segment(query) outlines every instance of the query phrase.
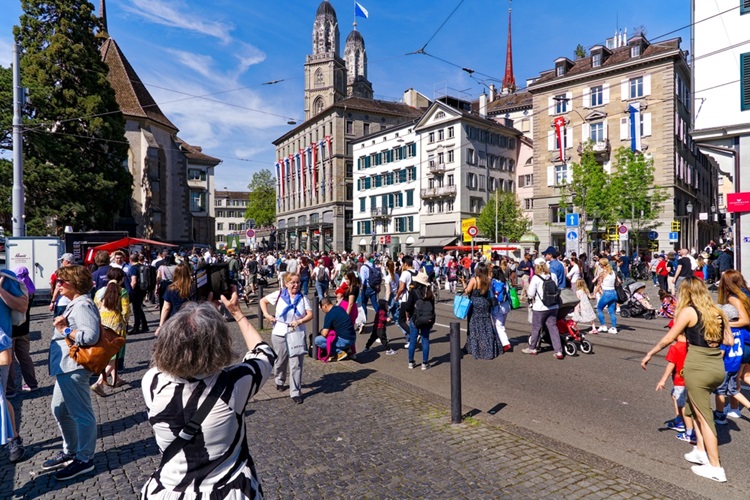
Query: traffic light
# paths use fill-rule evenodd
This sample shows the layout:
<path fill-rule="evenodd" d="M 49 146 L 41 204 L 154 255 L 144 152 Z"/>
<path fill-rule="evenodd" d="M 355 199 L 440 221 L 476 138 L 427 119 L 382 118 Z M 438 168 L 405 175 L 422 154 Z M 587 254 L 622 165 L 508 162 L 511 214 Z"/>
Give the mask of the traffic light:
<path fill-rule="evenodd" d="M 680 222 L 678 221 L 672 221 L 671 224 L 671 232 L 680 232 Z"/>
<path fill-rule="evenodd" d="M 615 241 L 617 240 L 617 236 L 618 228 L 617 226 L 608 226 L 607 229 L 607 240 L 610 241 Z"/>

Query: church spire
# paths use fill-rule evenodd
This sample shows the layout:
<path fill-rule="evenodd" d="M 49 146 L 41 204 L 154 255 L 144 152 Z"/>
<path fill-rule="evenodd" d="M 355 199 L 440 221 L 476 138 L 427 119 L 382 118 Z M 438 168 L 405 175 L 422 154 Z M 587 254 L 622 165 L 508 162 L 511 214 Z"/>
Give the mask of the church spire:
<path fill-rule="evenodd" d="M 105 33 L 108 33 L 108 29 L 106 11 L 106 4 L 105 0 L 100 0 L 100 7 L 99 9 L 100 17 L 102 24 L 102 28 Z"/>
<path fill-rule="evenodd" d="M 506 57 L 505 73 L 502 84 L 503 93 L 513 93 L 516 89 L 515 79 L 513 73 L 512 48 L 511 23 L 512 0 L 509 0 L 508 31 Z"/>

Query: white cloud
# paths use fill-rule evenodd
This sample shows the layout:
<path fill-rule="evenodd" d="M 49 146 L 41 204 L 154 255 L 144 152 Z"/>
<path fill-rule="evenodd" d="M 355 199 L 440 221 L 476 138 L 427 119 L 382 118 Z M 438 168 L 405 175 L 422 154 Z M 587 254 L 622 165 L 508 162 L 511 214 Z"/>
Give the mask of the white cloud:
<path fill-rule="evenodd" d="M 230 31 L 233 27 L 226 23 L 201 19 L 199 14 L 189 12 L 183 1 L 171 2 L 163 0 L 131 0 L 133 5 L 124 5 L 123 9 L 129 12 L 140 16 L 149 21 L 166 26 L 188 30 L 219 39 L 226 43 L 231 41 Z"/>
<path fill-rule="evenodd" d="M 2 39 L 0 37 L 0 66 L 6 67 L 10 67 L 12 60 L 12 42 L 8 40 Z"/>
<path fill-rule="evenodd" d="M 212 78 L 216 75 L 213 70 L 214 60 L 211 56 L 196 54 L 191 52 L 174 49 L 166 49 L 167 52 L 172 55 L 177 62 L 191 69 L 207 78 Z"/>

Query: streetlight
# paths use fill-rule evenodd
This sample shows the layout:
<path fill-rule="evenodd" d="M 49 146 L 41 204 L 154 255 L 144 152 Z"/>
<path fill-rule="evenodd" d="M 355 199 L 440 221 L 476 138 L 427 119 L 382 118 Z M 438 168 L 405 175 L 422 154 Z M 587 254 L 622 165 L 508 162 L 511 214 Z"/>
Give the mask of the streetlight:
<path fill-rule="evenodd" d="M 685 207 L 687 214 L 687 221 L 688 225 L 686 233 L 687 241 L 687 246 L 689 250 L 691 247 L 691 241 L 692 217 L 694 206 L 689 200 Z"/>

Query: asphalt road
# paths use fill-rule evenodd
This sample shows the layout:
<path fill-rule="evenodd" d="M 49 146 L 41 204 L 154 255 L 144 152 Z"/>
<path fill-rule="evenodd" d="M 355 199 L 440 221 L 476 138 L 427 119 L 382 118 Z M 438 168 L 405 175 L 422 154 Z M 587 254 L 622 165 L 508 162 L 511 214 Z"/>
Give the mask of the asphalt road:
<path fill-rule="evenodd" d="M 463 404 L 479 411 L 476 416 L 497 425 L 510 424 L 535 432 L 571 447 L 583 451 L 708 497 L 748 498 L 743 479 L 749 471 L 746 452 L 750 443 L 750 413 L 719 428 L 720 454 L 729 482 L 723 485 L 695 476 L 682 456 L 691 449 L 690 445 L 674 438 L 675 432 L 662 428 L 662 423 L 674 415 L 669 391 L 655 392 L 655 386 L 664 369 L 666 350 L 652 360 L 646 372 L 638 365 L 642 357 L 666 331 L 667 319 L 659 318 L 650 321 L 632 318 L 617 318 L 622 330 L 618 335 L 602 334 L 587 336 L 595 348 L 592 355 L 579 354 L 561 361 L 554 358 L 550 347 L 536 357 L 521 353 L 530 332 L 525 308 L 511 312 L 507 322 L 509 336 L 517 349 L 494 360 L 478 360 L 464 355 L 462 362 Z M 456 320 L 452 313 L 452 301 L 438 304 L 438 320 L 432 335 L 430 356 L 433 367 L 426 371 L 408 369 L 406 353 L 401 347 L 404 341 L 396 325 L 388 328 L 389 338 L 399 350 L 395 356 L 384 356 L 382 347 L 361 354 L 367 335 L 358 337 L 358 362 L 443 398 L 450 398 L 449 323 Z M 463 346 L 466 323 L 461 321 Z"/>

